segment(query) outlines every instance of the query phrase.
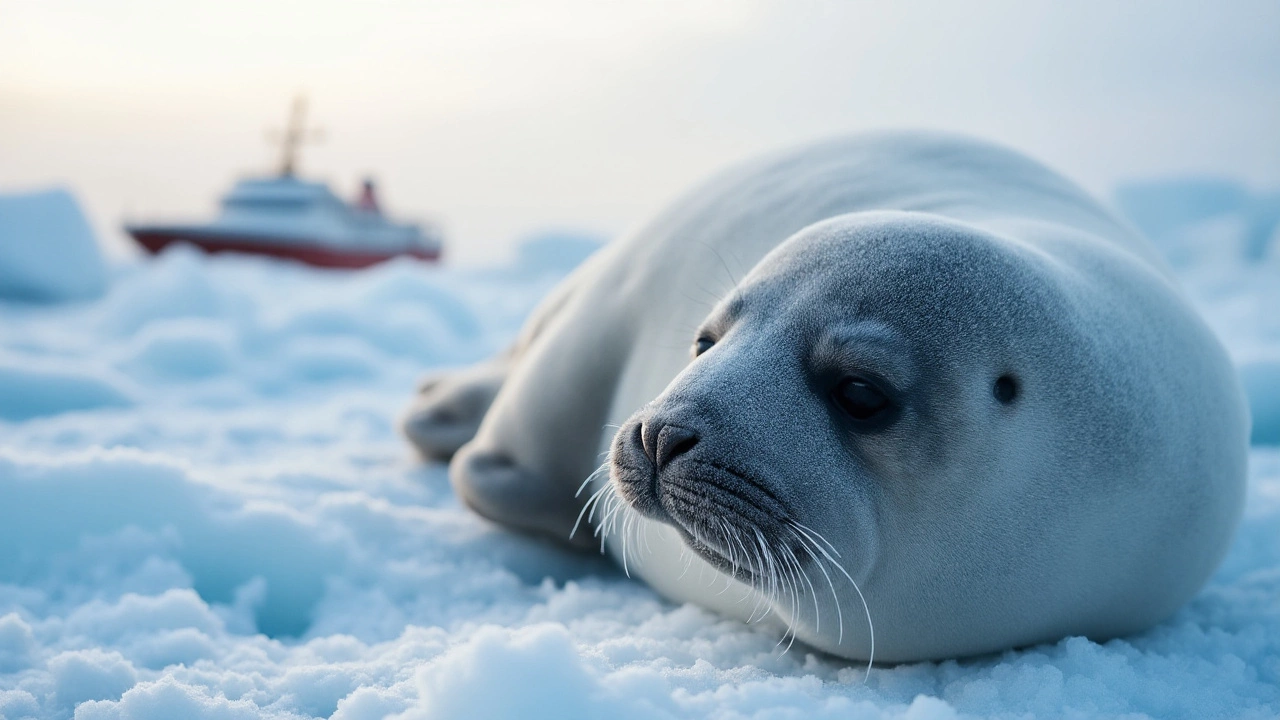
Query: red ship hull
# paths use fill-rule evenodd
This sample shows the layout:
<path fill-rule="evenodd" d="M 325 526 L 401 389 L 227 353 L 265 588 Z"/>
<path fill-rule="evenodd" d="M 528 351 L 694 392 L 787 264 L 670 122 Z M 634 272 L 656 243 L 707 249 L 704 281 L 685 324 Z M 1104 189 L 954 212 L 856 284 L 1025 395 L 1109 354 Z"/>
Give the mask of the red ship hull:
<path fill-rule="evenodd" d="M 128 231 L 144 248 L 153 254 L 157 254 L 169 245 L 178 242 L 187 242 L 208 253 L 214 254 L 228 252 L 264 255 L 293 260 L 320 267 L 357 269 L 367 267 L 396 257 L 405 256 L 431 262 L 438 261 L 440 252 L 431 250 L 409 249 L 395 253 L 337 250 L 314 244 L 283 244 L 265 239 L 246 236 L 193 237 L 189 234 L 132 228 Z"/>

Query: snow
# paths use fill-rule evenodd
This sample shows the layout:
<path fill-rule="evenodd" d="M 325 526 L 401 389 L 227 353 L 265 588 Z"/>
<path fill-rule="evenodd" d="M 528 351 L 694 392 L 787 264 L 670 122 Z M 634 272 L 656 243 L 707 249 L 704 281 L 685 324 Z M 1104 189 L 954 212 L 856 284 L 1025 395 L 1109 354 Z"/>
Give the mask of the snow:
<path fill-rule="evenodd" d="M 1254 444 L 1280 445 L 1280 358 L 1247 363 L 1240 367 L 1241 381 L 1250 400 L 1253 422 L 1251 440 Z"/>
<path fill-rule="evenodd" d="M 694 606 L 672 606 L 604 561 L 502 531 L 463 509 L 452 495 L 442 466 L 419 464 L 393 424 L 425 369 L 471 363 L 501 348 L 569 263 L 454 270 L 394 261 L 359 273 L 327 272 L 251 257 L 205 257 L 179 247 L 154 260 L 112 266 L 108 293 L 94 304 L 0 306 L 0 717 L 147 719 L 334 718 L 893 718 L 1150 716 L 1273 718 L 1280 708 L 1280 446 L 1259 444 L 1252 449 L 1247 513 L 1232 551 L 1207 588 L 1171 620 L 1141 635 L 1099 644 L 1081 638 L 977 659 L 876 668 L 864 682 L 864 668 L 794 647 L 784 653 L 776 627 L 727 620 Z M 1259 443 L 1279 443 L 1280 286 L 1274 248 L 1259 259 L 1187 241 L 1205 261 L 1177 266 L 1190 292 L 1246 372 Z M 1199 223 L 1203 243 L 1218 236 Z"/>
<path fill-rule="evenodd" d="M 1227 180 L 1190 177 L 1128 184 L 1117 192 L 1117 204 L 1133 222 L 1161 247 L 1234 357 L 1249 401 L 1253 423 L 1251 441 L 1256 445 L 1280 445 L 1280 315 L 1275 314 L 1280 305 L 1280 192 L 1259 192 Z"/>
<path fill-rule="evenodd" d="M 1280 193 L 1257 193 L 1234 181 L 1218 178 L 1184 177 L 1126 184 L 1117 190 L 1116 199 L 1121 211 L 1163 249 L 1173 263 L 1183 266 L 1193 265 L 1213 255 L 1251 262 L 1262 260 L 1275 245 L 1275 236 L 1280 227 Z"/>
<path fill-rule="evenodd" d="M 43 191 L 0 195 L 0 298 L 34 301 L 52 301 L 96 298 L 103 293 L 106 283 L 105 266 L 93 231 L 72 194 L 63 188 Z"/>

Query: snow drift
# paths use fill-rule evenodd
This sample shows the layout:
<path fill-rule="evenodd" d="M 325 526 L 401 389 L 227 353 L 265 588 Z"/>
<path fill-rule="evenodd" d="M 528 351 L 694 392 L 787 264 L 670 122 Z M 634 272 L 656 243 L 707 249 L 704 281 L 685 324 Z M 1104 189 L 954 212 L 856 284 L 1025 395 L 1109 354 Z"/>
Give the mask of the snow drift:
<path fill-rule="evenodd" d="M 106 285 L 105 266 L 94 234 L 74 197 L 66 190 L 54 189 L 40 192 L 0 195 L 0 298 L 40 301 L 91 299 L 101 295 Z"/>
<path fill-rule="evenodd" d="M 1123 213 L 1160 247 L 1174 264 L 1185 267 L 1217 257 L 1250 263 L 1261 262 L 1276 244 L 1277 231 L 1280 226 L 1280 193 L 1257 193 L 1234 181 L 1224 179 L 1187 177 L 1129 183 L 1116 190 L 1116 202 Z"/>

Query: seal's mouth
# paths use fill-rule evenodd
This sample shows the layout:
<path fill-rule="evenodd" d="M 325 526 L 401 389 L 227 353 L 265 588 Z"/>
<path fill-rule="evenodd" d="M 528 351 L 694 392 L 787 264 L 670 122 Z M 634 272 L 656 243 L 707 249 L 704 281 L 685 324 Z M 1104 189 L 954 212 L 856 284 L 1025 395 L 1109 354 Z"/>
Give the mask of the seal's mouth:
<path fill-rule="evenodd" d="M 747 583 L 771 573 L 770 559 L 779 547 L 785 544 L 788 511 L 785 505 L 765 486 L 734 470 L 718 464 L 695 462 L 679 473 L 662 473 L 654 484 L 658 502 L 667 514 L 666 522 L 676 528 L 689 548 L 719 570 Z"/>

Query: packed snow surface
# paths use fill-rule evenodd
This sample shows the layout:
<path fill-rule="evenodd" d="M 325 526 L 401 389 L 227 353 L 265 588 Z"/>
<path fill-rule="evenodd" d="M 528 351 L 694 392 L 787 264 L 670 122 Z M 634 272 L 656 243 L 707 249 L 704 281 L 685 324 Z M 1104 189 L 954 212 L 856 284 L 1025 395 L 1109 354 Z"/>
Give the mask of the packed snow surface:
<path fill-rule="evenodd" d="M 331 273 L 257 258 L 201 256 L 180 247 L 155 260 L 113 267 L 109 294 L 94 304 L 54 306 L 0 303 L 0 716 L 79 719 L 404 718 L 729 718 L 1184 717 L 1274 718 L 1280 714 L 1280 447 L 1253 448 L 1245 519 L 1230 555 L 1206 589 L 1169 621 L 1141 635 L 1099 644 L 1080 638 L 971 660 L 866 668 L 779 643 L 777 627 L 726 620 L 699 608 L 669 604 L 598 557 L 580 556 L 496 528 L 458 505 L 440 465 L 420 465 L 396 432 L 394 420 L 423 370 L 477 361 L 509 341 L 532 306 L 558 279 L 547 267 L 455 271 L 396 261 L 359 273 Z M 1276 402 L 1280 346 L 1280 263 L 1235 259 L 1180 269 L 1190 292 L 1239 362 L 1252 368 L 1262 401 Z"/>
<path fill-rule="evenodd" d="M 102 256 L 93 231 L 74 197 L 66 190 L 55 189 L 21 194 L 0 194 L 0 298 L 45 302 L 96 298 L 104 292 L 106 285 L 106 272 Z"/>

